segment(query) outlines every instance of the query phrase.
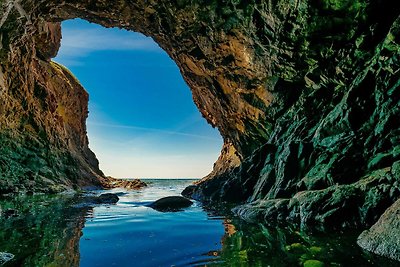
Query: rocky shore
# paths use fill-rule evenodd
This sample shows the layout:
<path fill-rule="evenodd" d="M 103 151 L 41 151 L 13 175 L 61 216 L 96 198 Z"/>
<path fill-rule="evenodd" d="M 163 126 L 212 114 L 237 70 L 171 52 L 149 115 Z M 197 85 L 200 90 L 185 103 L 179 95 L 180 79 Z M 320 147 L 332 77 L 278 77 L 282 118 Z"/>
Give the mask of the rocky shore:
<path fill-rule="evenodd" d="M 138 179 L 119 179 L 108 176 L 100 178 L 100 180 L 102 188 L 106 189 L 119 188 L 123 188 L 132 190 L 135 189 L 140 189 L 148 185 L 144 182 Z"/>

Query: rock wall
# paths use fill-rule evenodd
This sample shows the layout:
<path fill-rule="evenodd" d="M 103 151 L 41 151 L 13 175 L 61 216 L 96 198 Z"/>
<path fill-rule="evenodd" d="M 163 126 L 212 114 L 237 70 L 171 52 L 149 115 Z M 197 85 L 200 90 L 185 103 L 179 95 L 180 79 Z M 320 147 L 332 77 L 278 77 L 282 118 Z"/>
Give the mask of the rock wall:
<path fill-rule="evenodd" d="M 58 46 L 57 30 L 50 28 L 62 20 L 79 17 L 109 27 L 120 27 L 150 36 L 175 60 L 192 91 L 194 101 L 206 120 L 220 131 L 226 144 L 212 174 L 185 193 L 203 201 L 228 201 L 244 204 L 236 209 L 236 213 L 249 220 L 256 219 L 285 221 L 291 220 L 305 227 L 364 227 L 376 221 L 381 213 L 399 198 L 400 191 L 398 167 L 400 158 L 400 74 L 399 70 L 400 46 L 400 8 L 390 0 L 274 0 L 270 1 L 212 0 L 156 0 L 140 1 L 70 0 L 66 1 L 44 0 L 27 0 L 22 3 L 15 1 L 3 1 L 3 14 L 0 21 L 2 27 L 1 76 L 2 98 L 3 104 L 1 126 L 3 150 L 12 152 L 2 153 L 1 168 L 8 170 L 21 169 L 15 177 L 29 188 L 30 170 L 47 169 L 49 174 L 39 174 L 58 184 L 85 183 L 100 173 L 94 155 L 88 150 L 84 122 L 86 116 L 85 97 L 67 98 L 77 103 L 62 104 L 67 90 L 57 94 L 53 84 L 70 82 L 78 94 L 84 95 L 65 70 L 49 61 Z M 25 149 L 33 144 L 25 136 L 30 136 L 44 146 L 33 145 L 38 151 L 31 158 L 53 159 L 51 163 L 42 163 L 46 168 L 30 165 L 22 159 L 34 149 Z M 78 117 L 72 118 L 61 113 L 74 108 L 79 108 Z M 82 172 L 85 179 L 72 179 Z M 57 124 L 57 116 L 63 117 L 62 124 Z M 1 178 L 3 184 L 11 179 Z M 26 130 L 30 124 L 34 130 Z"/>
<path fill-rule="evenodd" d="M 0 194 L 16 192 L 56 192 L 77 186 L 92 185 L 99 185 L 98 178 L 103 175 L 98 167 L 98 162 L 95 156 L 88 147 L 88 140 L 86 134 L 86 120 L 88 113 L 88 94 L 75 78 L 65 67 L 50 61 L 50 57 L 55 56 L 60 45 L 61 31 L 59 23 L 50 23 L 31 15 L 21 16 L 17 8 L 23 8 L 18 5 L 12 9 L 1 29 L 0 38 L 2 40 L 0 76 Z"/>

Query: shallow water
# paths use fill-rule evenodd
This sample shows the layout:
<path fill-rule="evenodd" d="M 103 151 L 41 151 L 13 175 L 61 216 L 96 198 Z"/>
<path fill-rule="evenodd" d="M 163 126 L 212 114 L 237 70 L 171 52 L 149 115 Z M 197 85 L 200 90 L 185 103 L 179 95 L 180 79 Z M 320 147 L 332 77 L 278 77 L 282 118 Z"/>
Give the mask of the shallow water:
<path fill-rule="evenodd" d="M 221 249 L 221 237 L 224 233 L 223 217 L 211 216 L 204 212 L 197 202 L 192 207 L 181 212 L 171 212 L 165 213 L 157 211 L 145 206 L 162 197 L 174 195 L 179 195 L 182 190 L 193 181 L 175 180 L 148 180 L 149 187 L 139 191 L 121 192 L 121 190 L 112 190 L 120 195 L 120 200 L 117 205 L 96 207 L 86 215 L 86 223 L 80 243 L 81 266 L 183 266 L 204 263 L 216 257 L 208 255 L 213 252 Z"/>
<path fill-rule="evenodd" d="M 151 202 L 165 196 L 179 195 L 183 188 L 193 182 L 189 180 L 149 180 L 149 187 L 136 191 L 128 191 L 119 189 L 111 190 L 119 195 L 120 201 L 115 205 L 104 205 L 91 208 L 80 205 L 76 197 L 71 195 L 59 196 L 36 196 L 11 198 L 0 200 L 1 215 L 0 220 L 0 253 L 10 253 L 15 256 L 3 265 L 6 266 L 174 266 L 308 266 L 378 266 L 400 266 L 400 264 L 362 251 L 355 243 L 357 233 L 328 233 L 309 235 L 289 226 L 284 228 L 270 227 L 262 224 L 250 225 L 232 217 L 228 214 L 222 215 L 204 208 L 198 203 L 187 209 L 177 212 L 161 213 L 146 206 Z M 6 212 L 15 209 L 16 214 Z"/>

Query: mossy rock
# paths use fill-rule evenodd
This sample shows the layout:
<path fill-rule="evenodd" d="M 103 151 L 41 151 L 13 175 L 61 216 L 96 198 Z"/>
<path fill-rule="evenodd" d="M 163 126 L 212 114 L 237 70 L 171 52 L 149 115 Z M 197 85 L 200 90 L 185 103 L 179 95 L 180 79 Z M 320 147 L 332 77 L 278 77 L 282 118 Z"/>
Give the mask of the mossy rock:
<path fill-rule="evenodd" d="M 303 244 L 299 243 L 293 243 L 293 244 L 286 246 L 286 250 L 289 252 L 296 254 L 302 254 L 308 251 L 307 250 L 307 249 Z"/>
<path fill-rule="evenodd" d="M 323 248 L 321 247 L 313 246 L 309 248 L 309 252 L 313 255 L 321 254 L 323 252 Z"/>
<path fill-rule="evenodd" d="M 303 266 L 306 267 L 324 267 L 325 265 L 324 263 L 318 260 L 308 260 L 304 262 Z"/>

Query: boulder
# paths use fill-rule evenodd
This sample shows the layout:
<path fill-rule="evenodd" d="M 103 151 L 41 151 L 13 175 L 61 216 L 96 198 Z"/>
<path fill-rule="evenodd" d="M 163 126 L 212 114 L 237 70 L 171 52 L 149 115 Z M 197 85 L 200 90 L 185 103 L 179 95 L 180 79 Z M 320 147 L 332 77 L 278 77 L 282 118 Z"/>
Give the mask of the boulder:
<path fill-rule="evenodd" d="M 131 190 L 137 190 L 147 186 L 148 185 L 144 182 L 138 179 L 126 180 L 128 179 L 119 179 L 108 176 L 109 177 L 104 177 L 100 179 L 102 187 L 105 189 L 119 188 L 123 188 Z"/>
<path fill-rule="evenodd" d="M 164 212 L 173 211 L 179 211 L 183 209 L 184 208 L 190 207 L 193 203 L 192 201 L 184 197 L 180 196 L 168 196 L 170 197 L 165 197 L 158 200 L 148 206 L 158 211 Z"/>
<path fill-rule="evenodd" d="M 357 242 L 359 246 L 368 251 L 397 260 L 400 260 L 400 198 L 388 209 L 385 212 L 380 218 L 370 229 L 363 232 L 358 238 Z"/>
<path fill-rule="evenodd" d="M 111 193 L 104 193 L 106 194 L 102 194 L 96 198 L 95 197 L 95 202 L 98 204 L 113 204 L 118 202 L 119 201 L 119 197 L 115 194 Z"/>

